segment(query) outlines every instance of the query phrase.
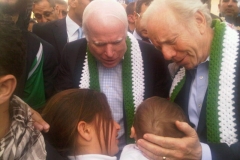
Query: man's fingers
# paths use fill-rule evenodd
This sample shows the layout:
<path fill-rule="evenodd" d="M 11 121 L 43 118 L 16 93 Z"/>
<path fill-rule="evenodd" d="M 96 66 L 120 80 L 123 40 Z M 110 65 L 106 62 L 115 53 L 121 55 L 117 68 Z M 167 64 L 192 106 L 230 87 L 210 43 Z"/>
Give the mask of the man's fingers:
<path fill-rule="evenodd" d="M 176 143 L 179 141 L 175 141 L 179 138 L 164 137 L 158 136 L 151 134 L 146 134 L 142 137 L 146 140 L 150 142 L 159 146 L 162 146 L 164 148 L 171 149 L 175 149 Z"/>
<path fill-rule="evenodd" d="M 32 113 L 32 118 L 34 122 L 33 124 L 36 129 L 40 131 L 48 132 L 50 127 L 48 123 L 45 122 L 42 118 L 40 114 L 31 108 L 30 109 Z"/>
<path fill-rule="evenodd" d="M 196 132 L 190 125 L 185 122 L 176 121 L 176 123 L 175 123 L 177 128 L 181 131 L 187 136 L 185 137 L 196 137 L 197 136 Z"/>
<path fill-rule="evenodd" d="M 167 157 L 167 159 L 175 159 L 174 156 L 180 156 L 182 155 L 177 152 L 175 151 L 177 150 L 166 149 L 159 146 L 151 143 L 147 141 L 143 140 L 145 139 L 139 139 L 137 143 L 139 148 L 142 152 L 146 158 L 150 159 L 157 160 L 160 158 L 165 157 Z"/>
<path fill-rule="evenodd" d="M 160 156 L 161 150 L 160 152 L 161 148 L 161 147 L 158 146 L 147 141 L 143 139 L 141 139 L 137 141 L 138 146 L 139 148 L 142 152 L 146 158 L 151 159 L 156 159 Z"/>

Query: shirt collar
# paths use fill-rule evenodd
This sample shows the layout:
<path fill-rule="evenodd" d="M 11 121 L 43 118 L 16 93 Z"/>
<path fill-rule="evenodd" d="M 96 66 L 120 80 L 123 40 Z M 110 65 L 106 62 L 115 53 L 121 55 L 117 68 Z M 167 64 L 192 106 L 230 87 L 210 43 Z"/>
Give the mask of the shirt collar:
<path fill-rule="evenodd" d="M 71 36 L 81 27 L 76 23 L 67 15 L 66 17 L 66 21 L 67 31 L 68 35 Z"/>
<path fill-rule="evenodd" d="M 136 31 L 136 28 L 133 32 L 133 36 L 137 39 L 142 40 L 142 39 Z"/>
<path fill-rule="evenodd" d="M 209 55 L 206 60 L 201 63 L 204 63 L 206 62 L 209 61 Z"/>

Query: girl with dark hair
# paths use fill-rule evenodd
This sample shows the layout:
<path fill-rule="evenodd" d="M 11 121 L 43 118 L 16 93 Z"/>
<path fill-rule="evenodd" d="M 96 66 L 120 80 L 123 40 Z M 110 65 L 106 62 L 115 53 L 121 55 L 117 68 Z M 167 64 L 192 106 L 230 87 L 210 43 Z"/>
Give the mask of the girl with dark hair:
<path fill-rule="evenodd" d="M 115 155 L 118 151 L 118 142 L 117 137 L 120 126 L 113 120 L 110 108 L 107 102 L 106 96 L 102 93 L 93 90 L 87 89 L 69 89 L 61 92 L 52 97 L 46 105 L 43 111 L 43 117 L 49 125 L 50 123 L 51 129 L 46 135 L 47 140 L 64 156 L 74 160 L 91 159 L 106 159 L 115 160 L 117 157 L 109 157 Z"/>

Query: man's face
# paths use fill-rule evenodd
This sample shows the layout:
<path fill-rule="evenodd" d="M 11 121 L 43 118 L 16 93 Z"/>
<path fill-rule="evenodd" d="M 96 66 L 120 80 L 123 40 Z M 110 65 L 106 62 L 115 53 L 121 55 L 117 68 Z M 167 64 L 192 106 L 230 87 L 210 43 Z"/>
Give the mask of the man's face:
<path fill-rule="evenodd" d="M 68 10 L 67 12 L 68 6 L 67 5 L 57 4 L 55 4 L 55 12 L 58 16 L 58 19 L 62 19 L 62 18 L 66 17 Z"/>
<path fill-rule="evenodd" d="M 187 69 L 192 69 L 205 60 L 207 58 L 202 53 L 203 40 L 196 23 L 190 23 L 187 25 L 183 23 L 179 23 L 179 20 L 176 19 L 172 12 L 161 15 L 158 15 L 159 21 L 154 23 L 154 20 L 150 20 L 147 25 L 148 35 L 155 47 L 159 50 L 161 50 L 166 60 L 171 60 L 177 63 L 178 65 L 183 66 Z"/>
<path fill-rule="evenodd" d="M 118 19 L 114 18 L 111 17 L 112 21 L 110 20 L 111 23 L 106 23 L 104 24 L 100 22 L 98 23 L 91 21 L 88 26 L 88 31 L 89 31 L 87 36 L 88 38 L 88 45 L 89 49 L 94 57 L 104 66 L 108 68 L 110 68 L 114 67 L 118 64 L 119 64 L 123 57 L 127 49 L 126 42 L 126 29 L 124 25 Z M 99 27 L 96 27 L 96 23 L 97 25 Z"/>
<path fill-rule="evenodd" d="M 220 15 L 224 17 L 227 16 L 231 16 L 235 17 L 237 16 L 239 12 L 238 5 L 238 0 L 220 0 L 220 3 L 218 4 L 219 12 L 222 14 Z"/>
<path fill-rule="evenodd" d="M 35 4 L 33 4 L 33 12 L 36 19 L 38 23 L 42 23 L 52 21 L 57 19 L 57 16 L 54 11 L 54 8 L 50 6 L 50 3 L 46 0 L 44 0 Z"/>
<path fill-rule="evenodd" d="M 143 38 L 148 38 L 148 36 L 146 28 L 143 27 L 140 22 L 141 22 L 141 18 L 143 13 L 144 13 L 148 6 L 147 6 L 144 4 L 143 3 L 141 7 L 141 11 L 140 13 L 136 13 L 135 11 L 135 23 L 136 31 L 138 34 L 139 35 Z"/>

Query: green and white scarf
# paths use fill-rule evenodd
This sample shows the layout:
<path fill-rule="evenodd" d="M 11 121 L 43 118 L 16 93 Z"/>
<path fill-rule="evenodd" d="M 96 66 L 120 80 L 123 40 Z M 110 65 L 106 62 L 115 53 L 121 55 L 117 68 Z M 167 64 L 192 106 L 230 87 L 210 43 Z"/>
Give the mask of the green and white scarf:
<path fill-rule="evenodd" d="M 124 108 L 127 125 L 127 131 L 125 132 L 127 136 L 127 143 L 132 142 L 132 139 L 128 138 L 130 134 L 130 130 L 133 123 L 134 114 L 138 105 L 143 101 L 145 88 L 144 81 L 144 72 L 142 56 L 140 48 L 138 42 L 132 35 L 133 34 L 128 33 L 126 40 L 127 50 L 124 56 L 122 67 L 122 76 L 123 96 Z M 81 73 L 79 88 L 89 88 L 94 89 L 100 91 L 99 78 L 98 73 L 97 62 L 88 49 L 86 55 L 84 62 L 82 74 Z"/>
<path fill-rule="evenodd" d="M 233 29 L 229 27 L 226 23 L 222 23 L 217 20 L 213 21 L 214 32 L 214 36 L 211 48 L 209 66 L 209 81 L 208 85 L 207 106 L 206 111 L 207 109 L 207 138 L 208 142 L 213 143 L 226 143 L 230 145 L 237 142 L 237 134 L 235 113 L 234 111 L 235 107 L 235 103 L 233 100 L 235 93 L 235 86 L 234 86 L 236 74 L 236 65 L 238 54 L 238 49 L 239 36 L 237 32 Z M 182 87 L 185 82 L 186 77 L 185 74 L 186 72 L 184 67 L 179 70 L 174 79 L 172 86 L 170 90 L 170 98 L 172 102 L 175 99 Z"/>

